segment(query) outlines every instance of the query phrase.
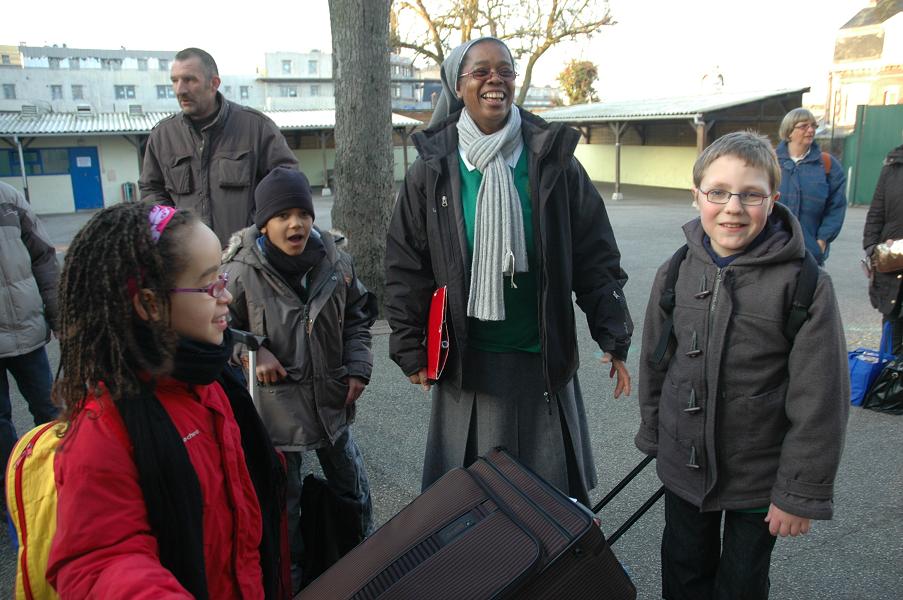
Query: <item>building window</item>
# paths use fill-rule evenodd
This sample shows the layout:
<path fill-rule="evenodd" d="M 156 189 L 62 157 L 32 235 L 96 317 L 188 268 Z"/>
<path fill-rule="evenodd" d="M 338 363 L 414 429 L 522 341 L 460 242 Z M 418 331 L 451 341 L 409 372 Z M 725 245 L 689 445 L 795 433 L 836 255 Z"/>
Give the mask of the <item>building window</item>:
<path fill-rule="evenodd" d="M 135 85 L 114 85 L 115 93 L 115 99 L 135 99 Z"/>
<path fill-rule="evenodd" d="M 287 74 L 291 74 L 292 70 L 292 61 L 290 60 L 282 60 L 282 73 Z"/>
<path fill-rule="evenodd" d="M 70 58 L 68 61 L 69 69 L 72 70 L 79 70 L 80 68 L 80 59 L 78 58 Z"/>
<path fill-rule="evenodd" d="M 145 58 L 138 58 L 137 60 L 138 70 L 141 71 L 147 71 L 148 69 L 148 60 Z"/>
<path fill-rule="evenodd" d="M 67 148 L 54 148 L 52 149 L 28 150 L 23 152 L 23 158 L 27 175 L 64 175 L 69 174 L 69 157 Z M 17 150 L 0 150 L 0 177 L 6 177 L 21 176 L 21 170 Z"/>
<path fill-rule="evenodd" d="M 396 99 L 401 97 L 401 87 L 396 85 L 392 87 L 393 95 Z"/>
<path fill-rule="evenodd" d="M 122 59 L 101 59 L 101 69 L 108 70 L 117 71 L 121 70 L 122 64 Z"/>
<path fill-rule="evenodd" d="M 229 96 L 233 95 L 232 94 L 232 86 L 228 85 L 224 86 L 224 95 Z"/>
<path fill-rule="evenodd" d="M 240 86 L 240 99 L 245 100 L 249 99 L 249 86 Z"/>
<path fill-rule="evenodd" d="M 311 85 L 310 88 L 310 96 L 314 97 L 319 96 L 320 92 L 320 88 L 319 85 Z"/>
<path fill-rule="evenodd" d="M 3 84 L 3 95 L 4 99 L 11 100 L 17 99 L 16 98 L 15 84 Z"/>
<path fill-rule="evenodd" d="M 157 98 L 160 99 L 174 98 L 176 97 L 174 89 L 171 85 L 156 85 L 157 94 Z"/>
<path fill-rule="evenodd" d="M 59 100 L 63 99 L 62 85 L 51 85 L 51 100 Z"/>
<path fill-rule="evenodd" d="M 318 73 L 318 61 L 316 60 L 309 60 L 308 63 L 308 74 L 315 75 Z"/>
<path fill-rule="evenodd" d="M 283 97 L 293 97 L 291 98 L 297 97 L 297 86 L 280 86 L 280 96 Z"/>
<path fill-rule="evenodd" d="M 158 60 L 159 70 L 162 71 L 169 71 L 170 67 L 170 61 L 167 59 L 160 59 Z"/>
<path fill-rule="evenodd" d="M 84 100 L 84 92 L 83 85 L 72 85 L 71 88 L 72 100 Z"/>
<path fill-rule="evenodd" d="M 48 59 L 48 64 L 50 69 L 57 70 L 60 68 L 60 58 L 59 58 L 52 57 Z"/>
<path fill-rule="evenodd" d="M 898 103 L 898 88 L 886 88 L 883 94 L 883 105 L 893 105 Z"/>
<path fill-rule="evenodd" d="M 0 60 L 1 61 L 3 65 L 7 65 L 11 64 L 11 60 L 9 55 L 4 54 Z"/>

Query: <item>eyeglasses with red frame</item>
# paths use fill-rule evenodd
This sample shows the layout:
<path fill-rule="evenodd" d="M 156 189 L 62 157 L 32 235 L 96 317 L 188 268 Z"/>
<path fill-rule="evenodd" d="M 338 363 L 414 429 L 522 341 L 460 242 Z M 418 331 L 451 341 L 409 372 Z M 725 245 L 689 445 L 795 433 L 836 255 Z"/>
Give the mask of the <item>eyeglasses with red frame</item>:
<path fill-rule="evenodd" d="M 222 297 L 226 289 L 228 281 L 228 273 L 221 273 L 218 276 L 216 281 L 205 287 L 201 288 L 171 288 L 168 292 L 175 293 L 180 293 L 195 292 L 199 293 L 203 292 L 216 299 Z"/>

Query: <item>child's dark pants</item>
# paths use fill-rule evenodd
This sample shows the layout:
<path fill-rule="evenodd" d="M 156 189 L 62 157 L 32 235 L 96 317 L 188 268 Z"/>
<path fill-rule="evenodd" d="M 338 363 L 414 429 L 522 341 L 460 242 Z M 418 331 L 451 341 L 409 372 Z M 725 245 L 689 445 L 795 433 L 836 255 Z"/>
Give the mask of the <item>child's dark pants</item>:
<path fill-rule="evenodd" d="M 665 499 L 665 515 L 666 523 L 662 541 L 662 595 L 665 600 L 759 600 L 768 598 L 770 558 L 776 538 L 769 533 L 764 513 L 744 513 L 731 511 L 699 512 L 699 508 L 666 490 Z M 721 516 L 725 514 L 723 544 L 721 538 Z"/>

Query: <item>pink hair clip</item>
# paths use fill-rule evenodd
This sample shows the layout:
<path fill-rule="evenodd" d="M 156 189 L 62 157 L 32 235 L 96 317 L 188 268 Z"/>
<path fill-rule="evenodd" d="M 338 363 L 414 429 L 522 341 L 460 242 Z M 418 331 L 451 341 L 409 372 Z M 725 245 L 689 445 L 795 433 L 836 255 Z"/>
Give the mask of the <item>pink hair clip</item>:
<path fill-rule="evenodd" d="M 177 211 L 177 209 L 173 207 L 162 205 L 154 205 L 151 209 L 148 215 L 148 219 L 150 227 L 150 233 L 153 240 L 157 244 L 164 230 Z"/>

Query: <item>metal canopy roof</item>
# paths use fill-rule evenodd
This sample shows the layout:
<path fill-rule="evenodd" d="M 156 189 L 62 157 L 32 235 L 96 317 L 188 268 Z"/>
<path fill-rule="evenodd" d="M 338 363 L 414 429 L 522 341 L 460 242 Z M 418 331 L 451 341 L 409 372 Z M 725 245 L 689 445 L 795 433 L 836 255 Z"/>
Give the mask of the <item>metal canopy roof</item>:
<path fill-rule="evenodd" d="M 550 121 L 577 123 L 612 122 L 625 121 L 691 119 L 697 115 L 723 110 L 755 102 L 808 91 L 809 87 L 803 87 L 755 92 L 720 92 L 702 95 L 620 100 L 587 104 L 552 109 L 540 113 L 543 119 Z"/>
<path fill-rule="evenodd" d="M 138 115 L 124 112 L 80 114 L 68 113 L 46 113 L 35 116 L 24 116 L 20 113 L 0 113 L 0 136 L 18 136 L 31 137 L 54 136 L 139 134 L 147 134 L 160 120 L 176 113 L 162 112 L 151 112 Z M 262 111 L 282 130 L 332 130 L 335 126 L 335 110 L 298 111 Z M 420 126 L 420 121 L 393 113 L 392 118 L 393 128 Z"/>

